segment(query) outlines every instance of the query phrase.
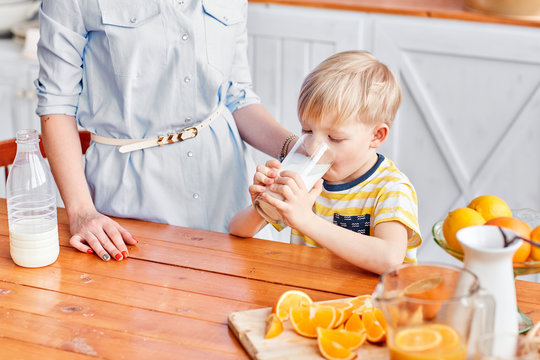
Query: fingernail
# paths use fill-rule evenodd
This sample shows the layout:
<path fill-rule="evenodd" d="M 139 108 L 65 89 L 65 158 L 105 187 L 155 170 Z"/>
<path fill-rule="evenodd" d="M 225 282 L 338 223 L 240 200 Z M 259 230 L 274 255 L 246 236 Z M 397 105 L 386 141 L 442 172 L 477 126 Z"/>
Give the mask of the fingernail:
<path fill-rule="evenodd" d="M 122 254 L 125 259 L 126 257 L 127 259 L 128 255 L 127 251 L 122 251 Z"/>
<path fill-rule="evenodd" d="M 88 254 L 92 254 L 95 252 L 91 249 L 87 249 L 86 253 L 87 252 Z"/>
<path fill-rule="evenodd" d="M 110 258 L 109 254 L 105 253 L 102 257 L 104 261 L 105 260 L 106 261 L 110 259 Z"/>
<path fill-rule="evenodd" d="M 137 244 L 138 242 L 138 240 L 133 237 L 132 236 L 133 241 L 134 239 Z"/>
<path fill-rule="evenodd" d="M 122 254 L 119 253 L 115 255 L 115 259 L 117 260 L 121 260 L 122 258 Z"/>

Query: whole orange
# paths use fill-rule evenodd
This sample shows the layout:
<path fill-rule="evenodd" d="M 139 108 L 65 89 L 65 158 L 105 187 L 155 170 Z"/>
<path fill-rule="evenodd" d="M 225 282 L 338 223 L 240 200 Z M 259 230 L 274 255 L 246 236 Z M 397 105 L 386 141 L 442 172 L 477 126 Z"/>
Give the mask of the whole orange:
<path fill-rule="evenodd" d="M 540 226 L 539 224 L 530 234 L 530 240 L 534 241 L 536 243 L 540 244 Z M 533 246 L 531 252 L 531 256 L 532 260 L 539 261 L 540 261 L 540 247 Z"/>
<path fill-rule="evenodd" d="M 493 225 L 503 227 L 511 230 L 521 237 L 528 239 L 532 230 L 531 226 L 524 222 L 516 218 L 510 217 L 499 217 L 488 220 L 484 225 Z M 526 261 L 529 256 L 531 252 L 531 244 L 527 242 L 523 241 L 521 245 L 515 253 L 513 257 L 513 262 L 522 262 Z"/>
<path fill-rule="evenodd" d="M 457 239 L 456 234 L 460 229 L 470 226 L 478 225 L 482 225 L 485 223 L 485 219 L 476 211 L 470 208 L 458 208 L 448 213 L 443 222 L 442 229 L 444 237 L 448 246 L 452 249 L 464 253 L 461 245 Z"/>
<path fill-rule="evenodd" d="M 471 201 L 467 207 L 475 210 L 479 212 L 486 221 L 498 217 L 512 217 L 512 213 L 509 207 L 504 200 L 496 196 L 492 195 L 483 195 L 477 197 Z"/>

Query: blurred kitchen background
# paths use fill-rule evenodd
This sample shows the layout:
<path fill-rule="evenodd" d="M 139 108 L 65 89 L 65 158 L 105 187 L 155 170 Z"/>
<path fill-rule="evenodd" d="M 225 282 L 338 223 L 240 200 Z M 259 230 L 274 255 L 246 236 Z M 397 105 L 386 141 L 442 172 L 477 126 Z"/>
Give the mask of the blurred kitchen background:
<path fill-rule="evenodd" d="M 431 230 L 434 223 L 444 218 L 449 210 L 465 206 L 477 195 L 488 194 L 500 196 L 514 209 L 525 208 L 540 210 L 540 0 L 285 0 L 263 1 L 249 1 L 249 55 L 255 91 L 261 96 L 263 104 L 283 125 L 298 134 L 300 130 L 296 114 L 297 97 L 303 77 L 322 60 L 335 52 L 353 49 L 368 50 L 389 66 L 399 78 L 403 92 L 403 101 L 389 139 L 380 151 L 395 162 L 410 178 L 418 193 L 420 222 L 424 243 L 419 250 L 419 260 L 458 263 L 432 240 Z M 35 56 L 35 45 L 38 37 L 35 15 L 39 0 L 0 0 L 0 140 L 14 137 L 17 129 L 41 127 L 35 113 L 36 97 L 32 82 L 37 77 L 38 65 Z M 288 231 L 278 233 L 267 225 L 259 237 L 288 242 Z M 269 157 L 250 149 L 257 163 L 265 162 Z M 0 197 L 5 197 L 5 179 L 0 175 Z M 536 280 L 538 275 L 528 275 L 524 280 Z"/>

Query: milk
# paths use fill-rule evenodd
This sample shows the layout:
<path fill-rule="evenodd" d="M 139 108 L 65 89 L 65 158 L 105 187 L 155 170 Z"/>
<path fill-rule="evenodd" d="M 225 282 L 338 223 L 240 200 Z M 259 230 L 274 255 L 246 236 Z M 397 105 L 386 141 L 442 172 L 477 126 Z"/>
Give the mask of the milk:
<path fill-rule="evenodd" d="M 330 163 L 317 163 L 308 157 L 304 155 L 296 153 L 291 153 L 284 161 L 280 170 L 280 174 L 284 171 L 293 171 L 299 174 L 303 181 L 307 190 L 310 191 L 318 180 L 328 171 L 332 164 Z M 281 214 L 273 206 L 258 198 L 254 203 L 254 206 L 265 219 L 271 222 L 279 223 L 283 224 Z M 267 189 L 266 193 L 280 200 L 284 200 L 282 196 Z"/>
<path fill-rule="evenodd" d="M 300 154 L 295 153 L 285 162 L 280 170 L 280 173 L 286 170 L 293 171 L 300 175 L 308 191 L 312 189 L 315 183 L 328 171 L 331 166 L 331 163 L 326 164 L 324 163 L 319 163 L 313 164 L 309 162 L 307 157 Z"/>
<path fill-rule="evenodd" d="M 10 224 L 10 253 L 13 260 L 17 265 L 25 267 L 40 267 L 52 264 L 57 259 L 59 252 L 59 248 L 58 227 L 56 219 L 39 218 L 35 219 L 22 219 Z"/>

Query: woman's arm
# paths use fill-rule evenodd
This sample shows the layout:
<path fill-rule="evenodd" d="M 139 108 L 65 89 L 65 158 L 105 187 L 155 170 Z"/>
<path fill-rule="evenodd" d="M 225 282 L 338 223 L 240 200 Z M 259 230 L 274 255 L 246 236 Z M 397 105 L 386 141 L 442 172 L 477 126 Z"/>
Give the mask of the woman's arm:
<path fill-rule="evenodd" d="M 127 257 L 128 252 L 124 241 L 130 244 L 135 244 L 136 240 L 123 228 L 113 220 L 101 214 L 95 209 L 84 174 L 80 141 L 75 118 L 71 116 L 59 114 L 41 116 L 41 123 L 44 147 L 57 185 L 65 205 L 69 220 L 71 233 L 70 244 L 77 249 L 83 252 L 92 253 L 91 247 L 101 259 L 109 260 L 109 254 L 117 260 Z"/>
<path fill-rule="evenodd" d="M 233 116 L 242 139 L 255 148 L 275 158 L 279 156 L 283 145 L 290 132 L 274 119 L 270 113 L 260 104 L 252 104 L 234 111 Z M 292 148 L 294 141 L 290 144 L 289 149 Z"/>

